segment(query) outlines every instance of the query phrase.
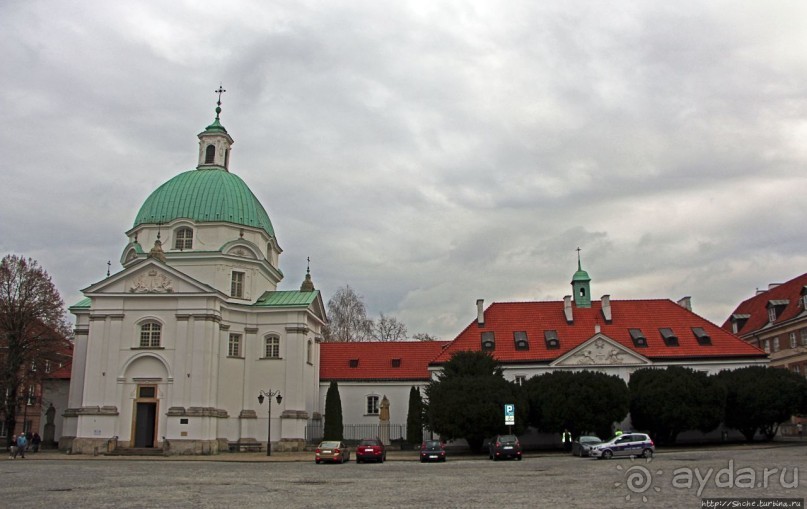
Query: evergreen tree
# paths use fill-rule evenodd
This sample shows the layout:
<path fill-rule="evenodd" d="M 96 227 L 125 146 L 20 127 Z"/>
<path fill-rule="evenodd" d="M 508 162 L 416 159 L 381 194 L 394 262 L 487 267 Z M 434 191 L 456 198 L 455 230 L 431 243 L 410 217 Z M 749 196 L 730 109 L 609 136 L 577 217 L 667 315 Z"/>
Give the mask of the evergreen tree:
<path fill-rule="evenodd" d="M 407 421 L 407 433 L 406 431 L 407 442 L 414 445 L 420 444 L 423 439 L 423 407 L 420 392 L 417 388 L 412 387 L 410 391 Z"/>
<path fill-rule="evenodd" d="M 588 433 L 594 433 L 604 439 L 610 437 L 612 423 L 622 421 L 627 415 L 629 407 L 629 397 L 627 385 L 620 377 L 591 371 L 573 372 L 558 371 L 533 377 L 526 382 L 523 388 L 529 400 L 529 423 L 542 431 L 560 433 L 567 429 L 574 437 Z"/>
<path fill-rule="evenodd" d="M 331 380 L 326 396 L 325 413 L 324 440 L 343 440 L 343 421 L 341 400 L 337 383 Z"/>
<path fill-rule="evenodd" d="M 512 427 L 512 433 L 519 434 L 523 432 L 526 419 L 526 405 L 520 396 L 521 392 L 519 387 L 505 379 L 497 361 L 486 352 L 465 351 L 454 354 L 450 360 L 443 365 L 443 370 L 436 380 L 432 380 L 427 387 L 425 408 L 426 426 L 446 440 L 461 438 L 466 440 L 472 450 L 477 452 L 481 450 L 484 440 L 500 433 L 508 433 L 508 427 L 504 423 L 504 404 L 516 404 L 516 425 Z"/>
<path fill-rule="evenodd" d="M 670 443 L 675 442 L 678 433 L 689 430 L 710 431 L 719 425 L 721 416 L 726 403 L 726 390 L 723 384 L 701 372 L 682 367 L 673 366 L 663 370 L 648 368 L 639 370 L 632 374 L 629 383 L 631 420 L 636 429 L 647 430 L 659 443 Z"/>
<path fill-rule="evenodd" d="M 779 424 L 786 421 L 794 414 L 807 413 L 807 380 L 800 376 L 785 369 L 753 366 L 719 373 L 717 377 L 723 381 L 727 389 L 727 397 L 724 422 L 726 426 L 740 431 L 750 443 L 758 430 L 770 440 L 775 436 Z"/>

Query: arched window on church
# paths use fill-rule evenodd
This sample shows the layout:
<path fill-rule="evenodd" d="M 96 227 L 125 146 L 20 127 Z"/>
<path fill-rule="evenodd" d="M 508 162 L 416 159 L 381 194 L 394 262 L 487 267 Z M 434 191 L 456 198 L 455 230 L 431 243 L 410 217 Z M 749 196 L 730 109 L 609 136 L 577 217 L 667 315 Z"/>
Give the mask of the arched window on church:
<path fill-rule="evenodd" d="M 182 227 L 177 229 L 175 233 L 175 249 L 183 250 L 186 249 L 191 249 L 193 244 L 193 230 L 188 227 Z"/>
<path fill-rule="evenodd" d="M 148 321 L 140 324 L 140 341 L 139 346 L 142 348 L 153 348 L 161 346 L 161 324 L 155 321 Z"/>
<path fill-rule="evenodd" d="M 215 157 L 215 146 L 211 144 L 206 147 L 205 162 L 205 164 L 210 164 L 214 163 Z"/>

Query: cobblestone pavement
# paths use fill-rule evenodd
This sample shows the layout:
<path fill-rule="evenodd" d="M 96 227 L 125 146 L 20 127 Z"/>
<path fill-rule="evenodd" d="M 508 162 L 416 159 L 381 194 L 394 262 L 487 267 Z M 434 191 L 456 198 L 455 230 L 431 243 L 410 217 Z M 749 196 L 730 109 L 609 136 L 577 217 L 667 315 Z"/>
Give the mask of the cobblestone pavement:
<path fill-rule="evenodd" d="M 137 458 L 70 456 L 53 452 L 30 453 L 27 460 L 2 460 L 0 507 L 27 508 L 109 507 L 122 508 L 172 508 L 281 507 L 285 509 L 311 507 L 554 507 L 661 507 L 700 508 L 703 497 L 807 498 L 807 447 L 797 442 L 684 449 L 660 450 L 652 461 L 624 459 L 601 461 L 553 453 L 528 455 L 523 461 L 492 462 L 483 457 L 453 456 L 445 464 L 419 464 L 414 452 L 391 452 L 385 464 L 314 465 L 312 453 L 264 455 L 256 453 L 226 454 L 204 457 Z"/>

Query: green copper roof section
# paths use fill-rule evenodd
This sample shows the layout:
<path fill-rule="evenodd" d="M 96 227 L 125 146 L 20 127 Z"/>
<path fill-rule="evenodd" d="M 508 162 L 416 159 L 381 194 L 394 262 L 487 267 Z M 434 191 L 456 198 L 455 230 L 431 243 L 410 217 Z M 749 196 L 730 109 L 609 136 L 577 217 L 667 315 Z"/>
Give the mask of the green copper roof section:
<path fill-rule="evenodd" d="M 308 306 L 313 303 L 319 293 L 316 291 L 311 292 L 291 291 L 270 291 L 263 294 L 256 302 L 253 306 L 260 307 L 293 307 Z"/>
<path fill-rule="evenodd" d="M 181 218 L 189 219 L 198 222 L 227 222 L 262 229 L 274 238 L 274 231 L 269 217 L 264 208 L 245 183 L 238 176 L 221 169 L 200 169 L 183 172 L 162 185 L 147 198 L 135 218 L 134 225 L 164 223 Z"/>
<path fill-rule="evenodd" d="M 91 307 L 91 299 L 88 297 L 86 297 L 81 300 L 72 306 L 70 306 L 71 309 L 75 308 L 79 308 L 88 309 Z"/>
<path fill-rule="evenodd" d="M 220 122 L 218 116 L 217 116 L 214 121 L 211 125 L 207 126 L 204 132 L 227 133 L 226 129 L 224 127 Z"/>

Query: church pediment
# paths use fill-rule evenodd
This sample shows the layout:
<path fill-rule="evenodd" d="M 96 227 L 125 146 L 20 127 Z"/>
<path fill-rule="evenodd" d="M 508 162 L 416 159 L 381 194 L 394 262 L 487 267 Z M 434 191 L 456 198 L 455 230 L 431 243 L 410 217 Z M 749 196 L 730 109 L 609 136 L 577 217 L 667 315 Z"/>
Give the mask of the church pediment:
<path fill-rule="evenodd" d="M 165 265 L 149 259 L 112 276 L 83 290 L 85 294 L 171 294 L 216 293 L 215 289 Z"/>
<path fill-rule="evenodd" d="M 645 357 L 624 346 L 602 334 L 598 334 L 551 363 L 552 366 L 601 366 L 624 365 L 650 365 L 651 361 Z"/>

